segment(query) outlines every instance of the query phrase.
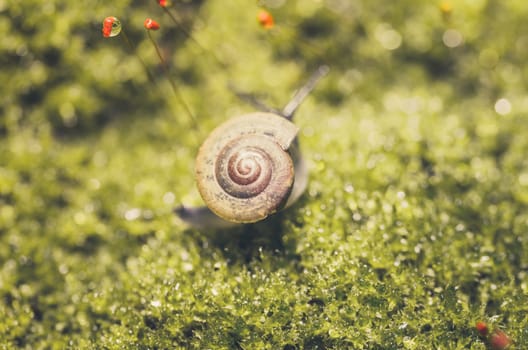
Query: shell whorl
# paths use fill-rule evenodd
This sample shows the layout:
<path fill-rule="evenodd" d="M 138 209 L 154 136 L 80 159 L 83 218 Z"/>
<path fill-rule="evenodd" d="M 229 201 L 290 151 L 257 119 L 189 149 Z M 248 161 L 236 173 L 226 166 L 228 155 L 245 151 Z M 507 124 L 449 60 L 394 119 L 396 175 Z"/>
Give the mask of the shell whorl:
<path fill-rule="evenodd" d="M 259 221 L 283 207 L 289 197 L 295 178 L 293 161 L 288 151 L 299 129 L 285 118 L 272 113 L 257 112 L 231 119 L 214 130 L 201 147 L 196 162 L 196 176 L 200 193 L 206 204 L 216 215 L 228 221 L 246 223 Z"/>

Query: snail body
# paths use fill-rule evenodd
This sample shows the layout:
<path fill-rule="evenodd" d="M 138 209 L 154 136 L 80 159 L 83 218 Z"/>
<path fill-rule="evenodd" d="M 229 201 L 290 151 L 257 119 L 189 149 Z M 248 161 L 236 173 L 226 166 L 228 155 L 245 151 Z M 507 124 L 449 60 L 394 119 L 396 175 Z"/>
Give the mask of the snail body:
<path fill-rule="evenodd" d="M 303 193 L 307 185 L 308 172 L 300 151 L 297 138 L 299 129 L 291 120 L 296 109 L 322 76 L 327 73 L 328 67 L 322 65 L 305 86 L 301 88 L 282 112 L 269 109 L 265 112 L 254 112 L 230 119 L 215 129 L 208 137 L 201 146 L 196 159 L 195 173 L 198 188 L 206 207 L 188 207 L 182 206 L 176 209 L 176 214 L 184 221 L 195 228 L 224 228 L 243 223 L 252 223 L 260 221 L 280 210 L 293 204 Z"/>

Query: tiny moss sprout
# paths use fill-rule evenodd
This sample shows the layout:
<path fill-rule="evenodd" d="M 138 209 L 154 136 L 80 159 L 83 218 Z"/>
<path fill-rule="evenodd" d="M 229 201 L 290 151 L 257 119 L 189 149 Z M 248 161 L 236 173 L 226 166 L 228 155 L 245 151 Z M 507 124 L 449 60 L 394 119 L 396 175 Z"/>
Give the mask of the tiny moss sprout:
<path fill-rule="evenodd" d="M 170 74 L 168 65 L 162 54 L 158 45 L 152 36 L 150 31 L 156 31 L 160 29 L 160 26 L 158 22 L 150 18 L 146 18 L 143 24 L 149 39 L 155 50 L 166 76 L 169 81 L 174 94 L 184 108 L 196 132 L 199 129 L 197 121 L 190 107 L 184 98 Z M 105 18 L 103 22 L 102 32 L 104 37 L 107 38 L 116 36 L 122 33 L 125 42 L 134 53 L 144 68 L 152 83 L 155 84 L 155 80 L 150 70 L 135 49 L 123 28 L 120 21 L 115 17 L 111 16 Z"/>
<path fill-rule="evenodd" d="M 487 325 L 486 323 L 482 321 L 478 321 L 475 326 L 476 329 L 480 335 L 484 337 L 488 335 L 489 330 Z"/>
<path fill-rule="evenodd" d="M 157 43 L 150 32 L 160 30 L 160 26 L 157 22 L 150 18 L 146 18 L 144 22 L 144 27 L 146 30 L 149 39 L 153 46 L 160 61 L 161 65 L 170 84 L 174 94 L 184 108 L 196 132 L 199 130 L 198 122 L 195 116 L 187 102 L 185 100 L 180 90 L 175 82 L 171 77 L 168 65 L 162 54 L 160 49 Z"/>
<path fill-rule="evenodd" d="M 486 322 L 480 321 L 476 321 L 475 327 L 480 336 L 487 342 L 492 350 L 505 350 L 509 348 L 512 342 L 509 336 L 503 331 L 499 329 L 495 329 L 490 333 L 489 328 Z"/>
<path fill-rule="evenodd" d="M 121 31 L 121 23 L 116 17 L 112 16 L 108 17 L 106 17 L 103 22 L 102 31 L 102 33 L 105 38 L 117 36 Z"/>
<path fill-rule="evenodd" d="M 265 10 L 260 10 L 257 16 L 257 19 L 260 25 L 265 29 L 271 29 L 273 28 L 275 23 L 273 17 L 271 13 Z"/>
<path fill-rule="evenodd" d="M 489 341 L 490 345 L 493 350 L 503 350 L 508 349 L 511 344 L 511 340 L 510 339 L 506 333 L 500 330 L 495 330 L 491 335 Z"/>
<path fill-rule="evenodd" d="M 121 35 L 125 43 L 133 54 L 135 55 L 143 67 L 150 81 L 154 84 L 155 82 L 153 75 L 150 70 L 147 66 L 144 61 L 138 53 L 130 40 L 123 27 L 120 20 L 113 16 L 109 16 L 103 20 L 102 33 L 104 38 L 111 38 L 116 36 Z"/>
<path fill-rule="evenodd" d="M 144 25 L 145 29 L 150 30 L 156 30 L 160 29 L 160 27 L 159 23 L 154 20 L 150 18 L 146 18 L 144 22 Z"/>

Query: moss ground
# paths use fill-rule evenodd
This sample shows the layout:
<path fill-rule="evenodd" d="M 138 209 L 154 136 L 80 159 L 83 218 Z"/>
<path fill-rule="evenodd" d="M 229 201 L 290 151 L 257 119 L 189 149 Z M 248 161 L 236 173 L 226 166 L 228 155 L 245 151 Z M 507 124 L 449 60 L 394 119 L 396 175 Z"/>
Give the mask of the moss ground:
<path fill-rule="evenodd" d="M 175 349 L 489 349 L 473 326 L 480 320 L 506 332 L 512 340 L 511 350 L 528 347 L 528 104 L 526 92 L 528 77 L 528 6 L 524 0 L 398 1 L 309 0 L 260 2 L 275 16 L 276 26 L 267 32 L 256 24 L 259 3 L 242 0 L 174 1 L 172 7 L 196 39 L 187 39 L 153 1 L 0 1 L 0 211 L 0 349 Z M 301 145 L 310 167 L 309 190 L 295 206 L 261 223 L 222 231 L 189 229 L 171 213 L 176 204 L 200 204 L 193 177 L 194 156 L 206 133 L 229 117 L 253 110 L 236 98 L 227 85 L 256 94 L 272 106 L 283 106 L 298 86 L 323 62 L 332 70 L 297 113 Z M 141 26 L 145 17 L 157 19 L 163 28 L 154 34 L 169 59 L 173 78 L 199 120 L 201 128 L 196 131 L 172 91 Z M 136 50 L 156 76 L 157 86 L 151 84 L 141 65 L 121 37 L 101 38 L 101 19 L 111 15 L 119 17 Z"/>

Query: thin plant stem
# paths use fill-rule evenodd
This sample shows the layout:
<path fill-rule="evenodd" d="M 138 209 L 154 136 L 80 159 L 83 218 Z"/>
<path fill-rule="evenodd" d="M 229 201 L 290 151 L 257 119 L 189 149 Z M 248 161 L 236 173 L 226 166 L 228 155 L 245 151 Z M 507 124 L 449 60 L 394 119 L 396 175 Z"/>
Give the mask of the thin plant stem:
<path fill-rule="evenodd" d="M 221 59 L 210 50 L 204 47 L 199 41 L 195 39 L 189 31 L 185 29 L 184 25 L 182 23 L 168 8 L 164 7 L 162 7 L 164 11 L 185 35 L 196 44 L 199 48 L 205 52 L 209 53 L 219 65 L 223 68 L 227 66 Z"/>
<path fill-rule="evenodd" d="M 137 52 L 135 48 L 132 44 L 127 35 L 124 29 L 121 29 L 121 33 L 124 41 L 129 48 L 131 52 L 135 55 L 142 65 L 147 75 L 149 80 L 152 84 L 157 85 L 153 75 L 143 60 Z"/>
<path fill-rule="evenodd" d="M 180 102 L 186 111 L 194 127 L 197 131 L 199 129 L 197 120 L 190 108 L 186 102 L 174 81 L 170 76 L 169 70 L 167 65 L 156 42 L 152 36 L 149 29 L 147 32 L 149 39 L 155 48 L 156 52 L 161 63 L 162 68 L 164 71 L 169 81 L 174 93 L 176 97 Z"/>

